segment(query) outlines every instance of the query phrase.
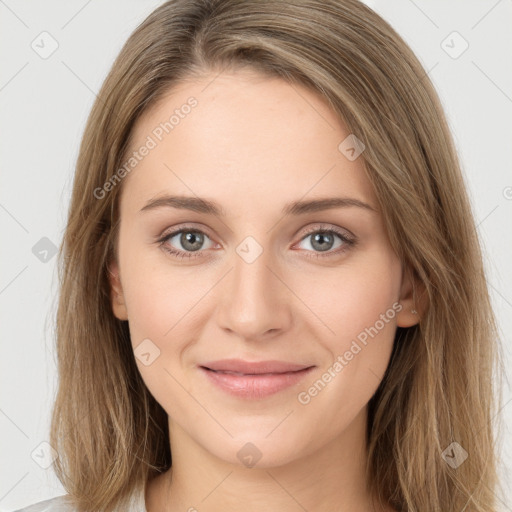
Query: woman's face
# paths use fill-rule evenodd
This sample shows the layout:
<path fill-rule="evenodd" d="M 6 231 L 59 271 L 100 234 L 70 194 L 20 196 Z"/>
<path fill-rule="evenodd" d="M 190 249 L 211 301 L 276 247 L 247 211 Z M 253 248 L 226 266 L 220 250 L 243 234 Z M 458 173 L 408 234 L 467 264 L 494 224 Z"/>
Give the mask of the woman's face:
<path fill-rule="evenodd" d="M 197 445 L 226 462 L 249 465 L 255 460 L 260 467 L 280 465 L 311 453 L 344 434 L 362 413 L 381 381 L 389 361 L 396 327 L 415 324 L 410 297 L 410 283 L 404 279 L 401 264 L 390 246 L 376 198 L 363 167 L 363 159 L 348 132 L 321 98 L 304 88 L 244 70 L 181 84 L 136 124 L 130 155 L 136 150 L 122 185 L 118 260 L 111 265 L 114 313 L 120 319 L 128 321 L 137 364 L 148 389 L 169 415 L 171 432 L 180 432 Z M 279 361 L 285 366 L 236 367 L 218 361 L 228 359 L 250 362 Z M 288 364 L 305 370 L 291 372 Z"/>

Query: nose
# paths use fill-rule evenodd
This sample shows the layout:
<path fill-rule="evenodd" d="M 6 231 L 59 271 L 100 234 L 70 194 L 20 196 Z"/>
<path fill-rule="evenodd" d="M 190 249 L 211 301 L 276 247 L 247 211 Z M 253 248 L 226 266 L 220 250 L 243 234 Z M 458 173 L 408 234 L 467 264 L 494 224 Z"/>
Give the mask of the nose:
<path fill-rule="evenodd" d="M 259 340 L 274 337 L 288 329 L 292 323 L 291 307 L 291 299 L 293 295 L 285 284 L 270 250 L 264 250 L 254 261 L 249 262 L 235 252 L 233 256 L 233 268 L 223 281 L 217 312 L 219 326 L 226 331 L 233 333 L 246 340 Z"/>

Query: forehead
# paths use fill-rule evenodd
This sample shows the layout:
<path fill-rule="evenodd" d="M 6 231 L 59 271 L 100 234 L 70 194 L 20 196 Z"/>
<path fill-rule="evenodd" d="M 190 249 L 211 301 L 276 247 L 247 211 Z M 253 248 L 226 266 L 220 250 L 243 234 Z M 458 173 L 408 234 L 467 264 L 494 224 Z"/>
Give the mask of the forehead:
<path fill-rule="evenodd" d="M 141 208 L 149 198 L 166 192 L 217 198 L 220 203 L 232 204 L 233 208 L 248 207 L 252 201 L 264 207 L 275 201 L 277 207 L 305 196 L 348 195 L 376 204 L 372 187 L 365 173 L 362 156 L 351 162 L 338 147 L 351 134 L 322 97 L 307 89 L 280 79 L 263 76 L 253 71 L 241 70 L 230 73 L 213 74 L 180 83 L 139 119 L 134 128 L 129 156 L 135 151 L 144 153 L 123 183 L 123 200 Z M 144 146 L 151 148 L 145 151 L 139 151 Z"/>

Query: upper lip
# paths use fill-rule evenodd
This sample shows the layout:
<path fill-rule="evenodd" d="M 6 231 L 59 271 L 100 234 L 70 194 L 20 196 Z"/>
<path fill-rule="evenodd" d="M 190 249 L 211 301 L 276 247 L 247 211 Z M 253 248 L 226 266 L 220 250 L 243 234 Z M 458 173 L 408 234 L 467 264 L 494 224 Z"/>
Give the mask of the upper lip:
<path fill-rule="evenodd" d="M 245 374 L 283 373 L 302 370 L 310 367 L 313 365 L 306 365 L 274 360 L 252 362 L 239 359 L 225 359 L 206 363 L 199 366 L 201 366 L 216 371 L 227 371 Z"/>

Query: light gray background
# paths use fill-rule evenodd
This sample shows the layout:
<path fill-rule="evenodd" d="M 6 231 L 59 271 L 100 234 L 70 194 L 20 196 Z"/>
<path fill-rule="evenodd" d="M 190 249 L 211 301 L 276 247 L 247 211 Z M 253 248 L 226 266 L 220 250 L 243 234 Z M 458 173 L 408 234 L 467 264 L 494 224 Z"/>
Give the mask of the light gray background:
<path fill-rule="evenodd" d="M 0 511 L 11 510 L 65 493 L 51 469 L 40 468 L 30 454 L 42 453 L 40 443 L 47 441 L 50 413 L 56 385 L 53 317 L 57 295 L 55 258 L 50 251 L 43 262 L 31 249 L 45 236 L 58 247 L 63 232 L 78 147 L 88 113 L 111 64 L 131 32 L 162 1 L 152 0 L 98 0 L 44 1 L 0 0 L 0 60 L 1 155 L 0 216 L 1 241 L 0 264 L 0 303 L 2 346 L 0 362 Z M 512 0 L 467 1 L 367 0 L 370 5 L 394 26 L 415 51 L 436 86 L 448 116 L 462 162 L 482 242 L 493 302 L 500 324 L 506 366 L 511 366 L 512 296 L 511 251 L 512 175 L 511 170 L 512 122 Z M 502 443 L 504 496 L 500 496 L 504 511 L 512 511 L 512 435 L 512 395 L 509 383 L 504 382 L 503 407 L 495 420 L 503 425 Z M 30 45 L 45 30 L 59 43 L 56 51 L 44 60 Z M 458 52 L 463 41 L 451 33 L 456 30 L 470 46 L 456 59 L 445 51 Z"/>

